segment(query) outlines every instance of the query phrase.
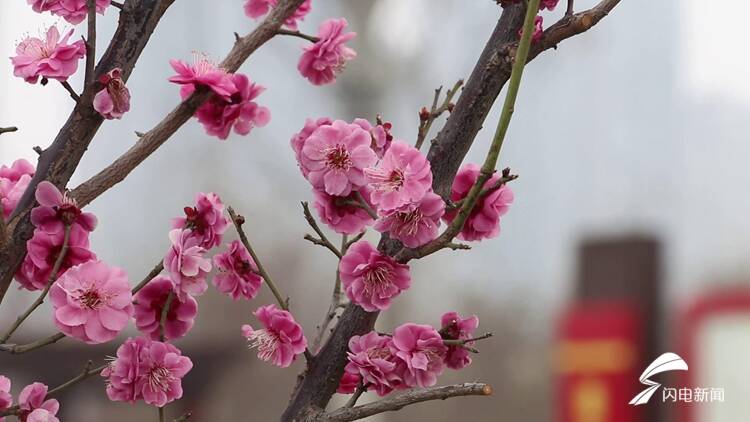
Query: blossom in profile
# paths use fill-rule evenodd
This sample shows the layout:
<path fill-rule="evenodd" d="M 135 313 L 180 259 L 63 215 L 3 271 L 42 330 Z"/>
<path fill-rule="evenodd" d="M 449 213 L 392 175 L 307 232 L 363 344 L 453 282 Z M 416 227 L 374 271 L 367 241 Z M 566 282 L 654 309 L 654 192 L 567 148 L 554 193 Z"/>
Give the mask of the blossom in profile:
<path fill-rule="evenodd" d="M 541 0 L 540 5 L 540 10 L 548 9 L 547 10 L 553 11 L 557 5 L 559 1 L 560 0 Z"/>
<path fill-rule="evenodd" d="M 177 74 L 167 79 L 172 82 L 186 87 L 182 89 L 195 89 L 199 86 L 204 86 L 209 88 L 217 95 L 225 99 L 229 99 L 237 90 L 231 78 L 231 75 L 225 70 L 219 67 L 206 56 L 201 54 L 196 54 L 194 58 L 194 63 L 190 65 L 183 61 L 174 59 L 170 60 L 170 64 Z"/>
<path fill-rule="evenodd" d="M 402 377 L 404 365 L 392 352 L 390 347 L 391 337 L 381 335 L 373 331 L 361 336 L 354 336 L 349 340 L 348 362 L 345 368 L 345 373 L 360 376 L 363 382 L 376 391 L 378 395 L 383 396 L 398 388 L 402 388 L 404 384 Z"/>
<path fill-rule="evenodd" d="M 171 344 L 152 340 L 142 337 L 129 338 L 117 349 L 116 356 L 100 374 L 107 380 L 106 392 L 110 400 L 134 403 L 138 400 L 144 400 L 146 403 L 161 407 L 182 397 L 182 379 L 193 367 L 192 361 L 187 357 L 182 355 L 181 351 Z"/>
<path fill-rule="evenodd" d="M 429 160 L 417 149 L 402 141 L 393 141 L 381 160 L 376 166 L 365 170 L 367 180 L 373 190 L 371 197 L 373 203 L 382 211 L 390 210 L 420 201 L 432 187 L 432 175 Z"/>
<path fill-rule="evenodd" d="M 174 292 L 173 282 L 166 276 L 157 276 L 142 288 L 134 297 L 134 315 L 136 327 L 140 332 L 154 340 L 159 340 L 161 332 L 161 321 L 163 310 L 170 294 L 174 294 L 166 315 L 163 332 L 165 340 L 173 340 L 185 336 L 193 326 L 198 309 L 197 301 L 189 295 L 177 296 Z"/>
<path fill-rule="evenodd" d="M 257 309 L 254 314 L 264 328 L 254 329 L 249 325 L 242 325 L 242 332 L 250 344 L 250 348 L 257 348 L 258 358 L 280 367 L 288 367 L 293 363 L 297 356 L 305 351 L 307 344 L 302 328 L 288 311 L 282 310 L 271 304 Z"/>
<path fill-rule="evenodd" d="M 73 28 L 62 39 L 56 26 L 52 26 L 47 30 L 45 39 L 30 37 L 25 38 L 16 48 L 16 56 L 11 58 L 14 69 L 14 75 L 22 78 L 26 81 L 33 84 L 37 82 L 39 77 L 65 81 L 78 70 L 78 60 L 85 56 L 86 49 L 83 40 L 78 40 L 69 44 L 69 40 L 73 33 Z"/>
<path fill-rule="evenodd" d="M 437 382 L 437 377 L 443 372 L 444 358 L 448 348 L 444 345 L 443 340 L 437 330 L 430 326 L 411 323 L 407 323 L 395 329 L 389 346 L 392 353 L 399 359 L 406 364 L 406 369 L 403 373 L 404 383 L 411 387 L 431 387 Z"/>
<path fill-rule="evenodd" d="M 336 392 L 340 394 L 353 394 L 356 390 L 360 383 L 362 378 L 358 374 L 352 373 L 345 371 L 340 380 Z"/>
<path fill-rule="evenodd" d="M 477 316 L 473 315 L 464 319 L 456 312 L 447 312 L 441 316 L 441 326 L 440 333 L 443 339 L 454 340 L 467 340 L 472 338 L 474 331 L 479 327 L 479 320 Z M 445 364 L 452 369 L 461 369 L 471 364 L 472 360 L 469 352 L 465 347 L 454 345 L 449 345 L 445 357 Z M 467 342 L 466 346 L 472 346 L 474 342 Z"/>
<path fill-rule="evenodd" d="M 130 93 L 121 76 L 121 69 L 116 68 L 101 76 L 99 81 L 104 87 L 95 96 L 93 102 L 94 109 L 102 115 L 106 119 L 120 119 L 124 114 L 130 110 Z"/>
<path fill-rule="evenodd" d="M 50 234 L 36 228 L 32 237 L 27 243 L 27 255 L 15 275 L 16 280 L 20 283 L 22 288 L 32 291 L 41 290 L 49 283 L 54 265 L 62 249 L 64 238 L 64 232 Z M 81 230 L 75 230 L 70 233 L 68 244 L 68 250 L 63 259 L 57 275 L 59 277 L 72 267 L 96 259 L 96 255 L 89 250 L 88 232 Z"/>
<path fill-rule="evenodd" d="M 258 273 L 258 268 L 255 262 L 245 247 L 240 241 L 236 240 L 227 245 L 227 250 L 213 257 L 214 266 L 218 269 L 218 273 L 213 277 L 213 283 L 221 293 L 228 295 L 236 300 L 241 297 L 249 300 L 256 297 L 262 282 L 262 278 Z"/>
<path fill-rule="evenodd" d="M 35 168 L 31 163 L 24 159 L 18 159 L 9 167 L 5 165 L 0 166 L 0 218 L 8 219 L 16 207 L 22 196 L 26 190 L 35 172 Z"/>
<path fill-rule="evenodd" d="M 69 269 L 57 279 L 50 289 L 50 298 L 54 312 L 54 321 L 59 330 L 68 336 L 76 338 L 89 344 L 105 343 L 113 339 L 125 328 L 133 314 L 132 296 L 128 279 L 124 270 L 110 266 L 100 261 L 89 261 Z"/>
<path fill-rule="evenodd" d="M 224 215 L 225 207 L 219 196 L 213 192 L 205 193 L 201 193 L 196 194 L 195 201 L 196 206 L 184 208 L 185 217 L 179 217 L 172 220 L 172 228 L 187 229 L 191 230 L 193 235 L 200 239 L 200 245 L 207 250 L 217 246 L 221 243 L 224 233 L 227 229 L 229 224 L 229 219 Z"/>
<path fill-rule="evenodd" d="M 351 245 L 342 259 L 339 266 L 340 277 L 347 296 L 352 302 L 360 306 L 365 310 L 370 312 L 388 309 L 393 299 L 403 291 L 410 287 L 411 280 L 409 272 L 409 266 L 395 261 L 389 256 L 381 253 L 365 240 L 361 240 Z"/>
<path fill-rule="evenodd" d="M 335 82 L 336 77 L 344 68 L 347 62 L 356 57 L 356 51 L 345 44 L 357 35 L 353 32 L 344 32 L 348 24 L 345 18 L 325 20 L 318 29 L 318 36 L 319 40 L 312 45 L 304 47 L 304 51 L 298 63 L 298 71 L 314 85 L 322 85 Z"/>
<path fill-rule="evenodd" d="M 307 119 L 303 128 L 300 132 L 293 135 L 290 144 L 293 150 L 300 169 L 304 177 L 307 178 L 309 170 L 302 165 L 301 154 L 304 145 L 311 135 L 318 127 L 326 125 L 331 125 L 333 121 L 330 118 L 322 117 L 315 120 L 309 118 Z"/>
<path fill-rule="evenodd" d="M 11 380 L 5 376 L 0 375 L 0 412 L 6 410 L 11 407 L 13 400 L 12 396 L 10 392 L 11 386 Z M 0 416 L 0 422 L 4 422 L 5 418 Z"/>
<path fill-rule="evenodd" d="M 412 248 L 421 246 L 437 238 L 441 218 L 445 211 L 445 204 L 440 196 L 432 192 L 428 192 L 419 202 L 404 205 L 395 209 L 382 211 L 379 219 L 374 228 L 380 232 L 388 232 L 391 238 L 399 240 L 406 246 Z"/>
<path fill-rule="evenodd" d="M 97 220 L 95 216 L 91 213 L 82 212 L 75 200 L 69 197 L 66 193 L 62 193 L 56 186 L 47 181 L 42 181 L 37 187 L 35 196 L 39 206 L 33 209 L 31 215 L 31 221 L 34 226 L 43 231 L 50 234 L 54 234 L 63 232 L 66 225 L 71 225 L 71 231 L 83 231 L 87 233 L 92 231 L 96 228 Z"/>
<path fill-rule="evenodd" d="M 71 24 L 75 25 L 79 24 L 85 20 L 88 12 L 86 0 L 27 0 L 35 12 L 40 13 L 49 11 L 50 13 L 61 17 Z M 111 4 L 111 0 L 96 0 L 95 5 L 96 12 L 99 14 L 104 14 L 105 10 Z"/>
<path fill-rule="evenodd" d="M 337 233 L 344 234 L 357 234 L 361 232 L 368 226 L 373 224 L 374 220 L 367 211 L 358 205 L 354 205 L 359 199 L 360 194 L 369 207 L 373 207 L 369 200 L 370 192 L 367 186 L 363 186 L 357 190 L 352 192 L 347 196 L 332 196 L 321 190 L 314 189 L 313 193 L 315 200 L 313 206 L 316 210 L 321 221 Z"/>
<path fill-rule="evenodd" d="M 270 110 L 254 101 L 265 89 L 263 86 L 254 83 L 246 76 L 242 74 L 234 74 L 229 76 L 236 88 L 229 98 L 214 96 L 205 101 L 196 111 L 195 116 L 204 127 L 207 134 L 217 137 L 222 140 L 226 140 L 232 130 L 239 135 L 247 135 L 255 127 L 263 127 L 271 120 Z M 183 100 L 189 97 L 194 91 L 193 85 L 185 85 L 180 92 Z"/>
<path fill-rule="evenodd" d="M 206 249 L 201 246 L 201 237 L 195 234 L 189 229 L 174 229 L 169 232 L 171 245 L 163 261 L 164 267 L 175 285 L 178 296 L 183 297 L 187 295 L 197 296 L 202 294 L 207 290 L 206 277 L 211 268 L 211 260 L 205 257 Z"/>
<path fill-rule="evenodd" d="M 278 0 L 245 0 L 244 9 L 246 16 L 255 19 L 257 19 L 265 15 L 273 8 L 277 5 Z M 293 30 L 298 30 L 298 22 L 303 20 L 307 14 L 311 11 L 311 0 L 306 0 L 284 21 L 284 26 L 285 26 Z"/>
<path fill-rule="evenodd" d="M 300 165 L 303 169 L 303 173 L 307 172 L 307 178 L 315 189 L 324 190 L 327 194 L 335 196 L 347 196 L 354 190 L 365 185 L 364 170 L 375 164 L 377 157 L 370 147 L 371 139 L 370 134 L 359 126 L 336 119 L 332 124 L 318 127 L 305 141 L 300 154 Z"/>
<path fill-rule="evenodd" d="M 462 240 L 471 241 L 493 238 L 500 234 L 500 218 L 507 213 L 514 198 L 513 192 L 506 184 L 499 188 L 479 198 L 457 237 Z M 459 171 L 453 183 L 451 193 L 451 200 L 456 202 L 465 198 L 480 175 L 480 166 L 471 163 L 463 166 Z M 484 184 L 483 189 L 489 189 L 500 180 L 501 175 L 494 175 Z M 452 210 L 444 214 L 444 220 L 450 224 L 456 217 L 458 211 Z"/>
<path fill-rule="evenodd" d="M 19 395 L 18 402 L 20 411 L 18 415 L 20 420 L 26 422 L 60 422 L 56 415 L 59 409 L 59 402 L 55 399 L 49 399 L 45 400 L 48 392 L 48 387 L 44 384 L 36 382 L 23 388 Z"/>

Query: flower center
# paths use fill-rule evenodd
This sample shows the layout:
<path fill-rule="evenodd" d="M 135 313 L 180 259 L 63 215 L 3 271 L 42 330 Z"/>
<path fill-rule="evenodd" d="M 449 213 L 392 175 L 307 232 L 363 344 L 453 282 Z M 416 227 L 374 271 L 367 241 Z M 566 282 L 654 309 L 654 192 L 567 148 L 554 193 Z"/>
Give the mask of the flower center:
<path fill-rule="evenodd" d="M 150 388 L 154 391 L 159 391 L 166 392 L 170 390 L 170 383 L 175 381 L 175 378 L 172 374 L 170 370 L 162 366 L 156 366 L 152 367 L 148 375 L 148 383 Z"/>
<path fill-rule="evenodd" d="M 79 294 L 78 299 L 79 302 L 83 307 L 94 310 L 98 309 L 103 303 L 103 298 L 96 289 L 89 289 Z"/>
<path fill-rule="evenodd" d="M 237 273 L 242 276 L 247 275 L 254 272 L 254 268 L 252 266 L 249 261 L 243 260 L 238 260 L 236 265 L 235 268 Z"/>
<path fill-rule="evenodd" d="M 418 231 L 419 226 L 423 218 L 422 213 L 418 210 L 413 210 L 415 211 L 398 213 L 397 216 L 398 219 L 401 224 L 400 231 L 409 235 L 415 235 Z"/>
<path fill-rule="evenodd" d="M 184 211 L 186 218 L 185 228 L 192 230 L 202 235 L 204 234 L 208 226 L 206 220 L 202 214 L 194 207 L 185 207 Z"/>
<path fill-rule="evenodd" d="M 372 180 L 371 186 L 377 190 L 383 192 L 391 192 L 398 191 L 403 187 L 405 180 L 404 172 L 400 169 L 394 169 L 387 173 L 383 170 L 377 169 L 366 169 L 365 172 Z"/>
<path fill-rule="evenodd" d="M 386 290 L 391 284 L 392 272 L 387 266 L 378 266 L 371 269 L 364 274 L 363 278 L 365 286 L 364 285 L 365 291 L 369 294 L 377 293 L 382 295 Z"/>
<path fill-rule="evenodd" d="M 258 357 L 262 360 L 266 361 L 270 360 L 278 349 L 278 347 L 280 340 L 277 334 L 266 329 L 259 330 L 255 330 L 248 339 L 250 343 L 249 348 L 258 348 Z"/>
<path fill-rule="evenodd" d="M 367 356 L 371 359 L 385 359 L 391 356 L 391 354 L 387 347 L 378 347 L 377 348 L 373 348 L 367 351 Z"/>
<path fill-rule="evenodd" d="M 352 163 L 349 152 L 347 150 L 343 145 L 339 145 L 327 149 L 325 153 L 326 155 L 327 166 L 331 169 L 347 171 L 352 165 Z"/>

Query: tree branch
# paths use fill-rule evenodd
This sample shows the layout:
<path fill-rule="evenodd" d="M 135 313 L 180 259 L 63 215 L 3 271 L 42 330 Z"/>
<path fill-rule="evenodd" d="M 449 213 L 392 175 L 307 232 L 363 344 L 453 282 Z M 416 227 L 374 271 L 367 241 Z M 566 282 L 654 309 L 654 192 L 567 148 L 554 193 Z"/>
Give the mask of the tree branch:
<path fill-rule="evenodd" d="M 96 44 L 96 0 L 87 0 L 87 30 L 88 34 L 85 41 L 86 49 L 86 65 L 84 81 L 84 87 L 89 87 L 93 85 L 94 81 L 95 66 Z M 88 91 L 93 93 L 93 88 Z"/>
<path fill-rule="evenodd" d="M 17 131 L 18 129 L 17 127 L 13 126 L 9 127 L 0 127 L 0 134 L 8 133 Z"/>
<path fill-rule="evenodd" d="M 342 252 L 337 247 L 332 244 L 322 231 L 310 211 L 308 202 L 301 202 L 305 219 L 319 237 L 319 239 L 307 234 L 303 238 L 313 243 L 327 248 L 340 259 L 342 258 Z"/>
<path fill-rule="evenodd" d="M 415 146 L 418 149 L 420 149 L 429 132 L 434 121 L 445 112 L 450 112 L 455 106 L 452 101 L 454 96 L 458 92 L 464 81 L 461 79 L 454 84 L 453 88 L 448 90 L 442 104 L 438 107 L 438 103 L 441 91 L 442 91 L 442 86 L 435 90 L 435 94 L 431 108 L 429 111 L 425 108 L 422 109 L 419 114 L 420 120 L 417 139 Z"/>
<path fill-rule="evenodd" d="M 488 396 L 492 394 L 492 386 L 482 383 L 465 383 L 453 385 L 411 390 L 401 394 L 383 399 L 375 402 L 350 408 L 344 407 L 323 416 L 318 420 L 328 422 L 347 422 L 362 419 L 374 415 L 391 411 L 399 410 L 406 406 L 422 402 L 434 400 L 444 400 L 455 397 L 468 396 Z"/>
<path fill-rule="evenodd" d="M 304 39 L 313 43 L 317 43 L 320 39 L 318 37 L 306 34 L 299 31 L 288 30 L 281 28 L 276 31 L 276 35 L 283 35 L 296 37 Z"/>

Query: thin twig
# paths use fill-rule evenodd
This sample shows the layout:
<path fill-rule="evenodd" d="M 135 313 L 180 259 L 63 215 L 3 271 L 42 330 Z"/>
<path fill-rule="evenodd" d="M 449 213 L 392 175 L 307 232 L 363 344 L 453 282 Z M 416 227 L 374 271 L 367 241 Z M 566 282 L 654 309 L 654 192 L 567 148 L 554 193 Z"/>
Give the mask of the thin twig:
<path fill-rule="evenodd" d="M 363 230 L 362 232 L 358 234 L 346 243 L 346 247 L 342 250 L 343 254 L 345 254 L 349 247 L 353 244 L 362 239 L 366 233 L 366 230 Z"/>
<path fill-rule="evenodd" d="M 449 398 L 474 395 L 477 396 L 488 396 L 492 394 L 492 386 L 482 383 L 465 383 L 454 385 L 410 390 L 404 393 L 390 397 L 371 403 L 350 408 L 344 407 L 324 415 L 321 420 L 327 422 L 346 422 L 358 420 L 370 416 L 386 412 L 399 410 L 406 406 L 422 402 L 433 400 L 444 400 Z"/>
<path fill-rule="evenodd" d="M 284 310 L 289 311 L 288 302 L 266 270 L 258 256 L 252 247 L 242 227 L 245 221 L 244 217 L 237 215 L 235 211 L 232 207 L 228 207 L 228 212 L 242 243 L 250 254 L 257 266 L 261 276 L 266 282 L 280 306 Z"/>
<path fill-rule="evenodd" d="M 464 82 L 461 78 L 454 84 L 453 88 L 449 89 L 442 104 L 438 108 L 438 103 L 441 91 L 442 91 L 442 86 L 436 89 L 431 108 L 429 111 L 423 107 L 419 114 L 420 121 L 415 148 L 420 149 L 426 138 L 434 121 L 445 112 L 450 112 L 454 106 L 452 101 L 454 96 L 460 89 Z"/>
<path fill-rule="evenodd" d="M 318 327 L 318 330 L 312 344 L 312 350 L 317 353 L 330 324 L 335 317 L 341 305 L 341 281 L 338 263 L 336 267 L 334 287 L 332 295 L 331 302 L 322 322 Z M 342 235 L 341 248 L 341 254 L 344 255 L 349 245 L 348 238 L 346 234 Z"/>
<path fill-rule="evenodd" d="M 160 331 L 159 338 L 160 336 L 160 341 L 164 342 L 165 338 L 165 328 L 170 307 L 174 299 L 174 292 L 170 291 L 166 300 L 160 316 Z"/>
<path fill-rule="evenodd" d="M 149 283 L 153 279 L 161 273 L 164 269 L 163 264 L 163 260 L 158 262 L 145 278 L 134 287 L 131 292 L 134 295 Z"/>
<path fill-rule="evenodd" d="M 347 402 L 344 406 L 346 408 L 353 408 L 356 404 L 358 400 L 364 392 L 366 392 L 369 386 L 363 382 L 365 381 L 360 381 L 357 386 L 355 391 Z"/>
<path fill-rule="evenodd" d="M 80 102 L 80 97 L 71 86 L 67 81 L 60 81 L 60 83 L 69 93 L 71 97 L 76 103 Z"/>
<path fill-rule="evenodd" d="M 494 335 L 489 332 L 480 336 L 468 339 L 457 339 L 455 340 L 451 339 L 447 339 L 443 340 L 443 343 L 448 346 L 463 346 L 469 343 L 473 342 L 478 341 L 492 337 Z"/>
<path fill-rule="evenodd" d="M 52 398 L 58 395 L 65 390 L 94 375 L 98 374 L 109 365 L 105 364 L 94 368 L 90 367 L 94 364 L 90 359 L 86 364 L 83 371 L 79 375 L 48 391 L 48 392 L 44 399 Z M 18 405 L 17 405 L 4 410 L 0 410 L 0 417 L 14 415 L 18 414 L 20 409 Z"/>
<path fill-rule="evenodd" d="M 567 0 L 567 6 L 565 16 L 570 16 L 574 14 L 574 0 Z"/>
<path fill-rule="evenodd" d="M 117 8 L 121 10 L 123 10 L 124 6 L 124 4 L 114 0 L 112 0 L 110 4 L 114 7 Z"/>
<path fill-rule="evenodd" d="M 340 259 L 342 256 L 342 252 L 332 244 L 322 231 L 316 221 L 309 209 L 309 204 L 306 202 L 301 202 L 303 209 L 304 216 L 307 222 L 319 237 L 318 239 L 308 234 L 303 238 L 315 244 L 326 247 Z"/>
<path fill-rule="evenodd" d="M 193 416 L 193 413 L 189 411 L 187 412 L 181 416 L 173 420 L 173 422 L 184 422 L 186 421 Z"/>
<path fill-rule="evenodd" d="M 10 339 L 13 334 L 21 325 L 44 301 L 51 287 L 57 278 L 60 269 L 68 252 L 71 228 L 71 224 L 66 224 L 64 228 L 64 235 L 60 251 L 54 263 L 46 285 L 40 294 L 37 298 L 22 315 L 20 315 L 9 329 L 0 339 L 0 343 L 5 343 Z"/>
<path fill-rule="evenodd" d="M 518 47 L 512 69 L 507 92 L 493 140 L 477 179 L 465 198 L 455 218 L 444 232 L 436 239 L 417 249 L 402 249 L 396 256 L 397 261 L 406 262 L 411 259 L 423 257 L 447 247 L 461 230 L 466 220 L 470 215 L 479 198 L 485 184 L 495 172 L 495 169 L 506 134 L 513 114 L 515 102 L 519 91 L 522 75 L 529 53 L 535 17 L 538 11 L 540 0 L 529 0 L 522 30 L 522 35 Z"/>
<path fill-rule="evenodd" d="M 296 37 L 304 39 L 313 43 L 319 42 L 320 38 L 312 35 L 305 34 L 299 31 L 288 30 L 281 28 L 276 31 L 276 35 L 283 35 Z"/>
<path fill-rule="evenodd" d="M 165 417 L 164 408 L 162 407 L 158 407 L 158 421 L 161 422 L 165 422 Z"/>
<path fill-rule="evenodd" d="M 0 134 L 8 133 L 10 132 L 14 132 L 18 130 L 18 128 L 14 126 L 10 126 L 12 127 L 0 127 Z"/>
<path fill-rule="evenodd" d="M 85 80 L 85 87 L 90 87 L 94 81 L 95 66 L 96 46 L 96 0 L 87 0 L 87 30 L 88 34 L 85 41 L 86 51 L 86 64 L 84 82 Z"/>

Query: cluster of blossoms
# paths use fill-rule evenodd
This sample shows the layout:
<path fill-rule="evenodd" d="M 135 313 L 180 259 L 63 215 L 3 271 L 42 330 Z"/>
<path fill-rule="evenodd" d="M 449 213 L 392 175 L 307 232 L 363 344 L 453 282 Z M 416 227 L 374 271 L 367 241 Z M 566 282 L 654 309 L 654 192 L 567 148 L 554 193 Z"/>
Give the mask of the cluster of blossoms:
<path fill-rule="evenodd" d="M 35 167 L 29 162 L 23 159 L 19 159 L 12 163 L 10 167 L 4 165 L 0 166 L 0 218 L 7 220 L 15 209 L 17 205 L 35 173 Z"/>
<path fill-rule="evenodd" d="M 35 12 L 39 13 L 48 12 L 61 17 L 71 24 L 76 25 L 84 21 L 87 15 L 87 0 L 26 0 L 30 4 Z M 96 12 L 100 14 L 104 14 L 106 9 L 111 4 L 111 0 L 96 0 L 95 3 Z"/>
<path fill-rule="evenodd" d="M 381 397 L 395 390 L 417 387 L 428 387 L 434 385 L 446 366 L 453 369 L 461 369 L 472 363 L 466 347 L 471 347 L 473 333 L 478 327 L 478 317 L 461 318 L 455 311 L 442 315 L 440 331 L 428 325 L 406 323 L 396 328 L 392 335 L 383 335 L 374 331 L 364 335 L 352 337 L 349 342 L 348 363 L 338 389 L 338 393 L 349 394 L 353 392 L 357 385 L 363 385 L 368 390 L 374 391 Z M 464 344 L 445 344 L 445 340 L 465 341 Z"/>
<path fill-rule="evenodd" d="M 540 15 L 536 15 L 534 22 L 534 32 L 532 35 L 532 42 L 535 42 L 542 38 L 543 30 L 543 17 Z M 539 8 L 540 12 L 546 9 L 546 10 L 553 11 L 558 4 L 559 0 L 540 0 L 540 4 Z M 520 3 L 522 0 L 498 0 L 498 2 L 502 7 L 506 7 L 511 5 Z M 521 33 L 519 30 L 519 37 Z"/>
<path fill-rule="evenodd" d="M 48 387 L 41 383 L 35 382 L 24 387 L 19 394 L 17 404 L 20 411 L 16 414 L 20 421 L 25 422 L 60 422 L 56 415 L 59 409 L 59 402 L 55 399 L 47 399 Z M 11 386 L 11 380 L 4 376 L 0 375 L 0 411 L 9 409 L 13 404 L 13 398 L 10 392 Z M 0 422 L 4 422 L 5 418 L 0 416 Z"/>
<path fill-rule="evenodd" d="M 375 229 L 411 248 L 423 246 L 438 237 L 441 219 L 449 223 L 455 219 L 456 210 L 446 212 L 446 205 L 442 198 L 432 191 L 432 172 L 426 156 L 417 149 L 400 140 L 394 140 L 391 134 L 392 126 L 379 120 L 375 126 L 363 119 L 356 119 L 352 123 L 326 118 L 308 119 L 301 131 L 293 136 L 290 142 L 302 174 L 312 184 L 315 201 L 314 206 L 321 220 L 333 230 L 342 234 L 357 234 L 373 223 Z M 352 245 L 342 259 L 339 267 L 342 283 L 348 298 L 367 311 L 386 310 L 397 295 L 410 287 L 409 267 L 380 252 L 367 241 L 361 240 Z M 459 238 L 469 241 L 495 237 L 499 234 L 500 217 L 506 213 L 513 198 L 512 191 L 504 185 L 480 198 L 459 234 Z M 452 189 L 451 200 L 457 202 L 466 197 L 479 176 L 478 166 L 468 163 L 459 172 Z M 493 186 L 501 177 L 496 175 L 487 182 L 485 188 Z"/>

